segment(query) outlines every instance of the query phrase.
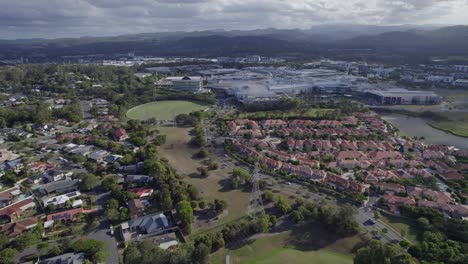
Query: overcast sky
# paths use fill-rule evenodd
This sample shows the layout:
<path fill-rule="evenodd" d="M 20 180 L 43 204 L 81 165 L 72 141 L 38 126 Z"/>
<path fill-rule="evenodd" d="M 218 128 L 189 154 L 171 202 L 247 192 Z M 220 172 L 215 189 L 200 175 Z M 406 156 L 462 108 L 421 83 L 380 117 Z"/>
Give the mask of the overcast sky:
<path fill-rule="evenodd" d="M 188 31 L 212 29 L 253 29 L 273 27 L 278 28 L 308 28 L 313 25 L 342 23 L 384 25 L 409 24 L 468 24 L 468 0 L 0 0 L 0 39 L 68 37 L 85 36 L 99 36 L 147 32 L 176 31 Z"/>

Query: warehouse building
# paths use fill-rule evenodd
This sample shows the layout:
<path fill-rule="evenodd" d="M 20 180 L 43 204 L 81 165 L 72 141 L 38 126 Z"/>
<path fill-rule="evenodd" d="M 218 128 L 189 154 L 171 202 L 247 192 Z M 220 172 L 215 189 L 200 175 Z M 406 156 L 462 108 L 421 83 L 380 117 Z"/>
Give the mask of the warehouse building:
<path fill-rule="evenodd" d="M 367 91 L 366 95 L 368 99 L 369 104 L 394 105 L 427 105 L 436 104 L 440 103 L 440 97 L 433 92 L 429 91 L 415 91 L 403 89 L 393 89 L 391 90 L 385 90 Z"/>
<path fill-rule="evenodd" d="M 203 78 L 198 76 L 184 76 L 182 77 L 169 77 L 162 79 L 155 83 L 156 86 L 163 88 L 170 88 L 182 91 L 195 92 L 201 92 L 203 89 Z"/>

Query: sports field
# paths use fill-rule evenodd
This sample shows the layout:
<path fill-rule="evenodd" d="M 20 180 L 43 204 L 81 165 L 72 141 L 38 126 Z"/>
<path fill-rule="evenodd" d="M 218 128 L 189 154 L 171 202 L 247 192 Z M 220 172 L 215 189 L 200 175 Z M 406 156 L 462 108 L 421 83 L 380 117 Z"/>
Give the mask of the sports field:
<path fill-rule="evenodd" d="M 208 109 L 209 105 L 197 102 L 189 101 L 183 101 L 159 101 L 145 104 L 137 106 L 129 110 L 126 115 L 129 119 L 146 120 L 150 118 L 154 118 L 162 120 L 167 120 L 172 119 L 179 114 Z"/>

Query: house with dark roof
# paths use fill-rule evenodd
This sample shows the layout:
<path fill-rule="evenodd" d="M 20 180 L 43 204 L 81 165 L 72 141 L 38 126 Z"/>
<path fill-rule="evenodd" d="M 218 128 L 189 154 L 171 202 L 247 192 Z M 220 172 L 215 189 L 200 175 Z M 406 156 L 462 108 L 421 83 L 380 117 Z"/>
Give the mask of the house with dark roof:
<path fill-rule="evenodd" d="M 164 233 L 167 233 L 176 228 L 175 222 L 170 214 L 168 215 L 162 212 L 157 213 L 140 217 L 121 224 L 121 234 L 125 241 L 127 241 L 143 236 L 156 235 Z"/>
<path fill-rule="evenodd" d="M 73 179 L 75 180 L 70 179 L 66 179 L 64 180 L 48 183 L 49 184 L 40 185 L 38 189 L 37 190 L 40 194 L 45 195 L 51 194 L 54 193 L 62 193 L 75 191 L 79 190 L 79 184 L 80 180 L 78 179 Z"/>
<path fill-rule="evenodd" d="M 85 254 L 83 253 L 67 253 L 61 255 L 46 259 L 42 260 L 40 264 L 80 264 L 84 263 L 85 259 Z"/>

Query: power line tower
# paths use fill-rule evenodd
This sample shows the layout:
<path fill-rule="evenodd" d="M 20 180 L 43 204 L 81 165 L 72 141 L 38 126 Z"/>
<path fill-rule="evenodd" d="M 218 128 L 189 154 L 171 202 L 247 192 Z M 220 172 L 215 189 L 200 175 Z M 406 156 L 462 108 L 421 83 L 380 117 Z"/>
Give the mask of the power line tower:
<path fill-rule="evenodd" d="M 255 166 L 252 173 L 251 177 L 252 187 L 252 191 L 250 197 L 250 202 L 248 210 L 248 214 L 252 217 L 262 216 L 265 214 L 262 200 L 261 193 L 259 186 L 259 171 L 260 171 L 258 163 L 255 163 Z"/>

